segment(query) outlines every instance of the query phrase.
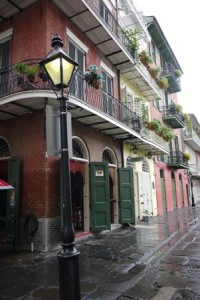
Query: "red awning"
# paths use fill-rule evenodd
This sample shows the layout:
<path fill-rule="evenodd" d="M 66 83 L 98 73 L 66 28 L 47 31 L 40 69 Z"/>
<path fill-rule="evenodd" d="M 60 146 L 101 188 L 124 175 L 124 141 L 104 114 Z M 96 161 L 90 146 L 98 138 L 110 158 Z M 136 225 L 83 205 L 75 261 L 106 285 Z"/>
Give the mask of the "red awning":
<path fill-rule="evenodd" d="M 15 188 L 8 183 L 0 179 L 0 190 L 8 190 L 13 189 Z"/>

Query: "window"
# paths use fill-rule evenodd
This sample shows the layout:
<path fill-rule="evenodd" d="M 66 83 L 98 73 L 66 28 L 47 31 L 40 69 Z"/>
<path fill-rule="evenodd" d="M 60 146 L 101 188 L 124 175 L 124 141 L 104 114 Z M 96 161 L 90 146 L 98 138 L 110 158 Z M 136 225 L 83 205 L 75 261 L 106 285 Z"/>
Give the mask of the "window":
<path fill-rule="evenodd" d="M 152 39 L 150 47 L 150 53 L 153 58 L 153 59 L 156 64 L 157 59 L 156 58 L 156 47 L 154 42 Z"/>
<path fill-rule="evenodd" d="M 7 157 L 11 155 L 10 151 L 9 146 L 6 141 L 2 138 L 0 138 L 0 155 L 1 159 L 3 157 Z"/>
<path fill-rule="evenodd" d="M 114 115 L 113 114 L 114 105 L 112 97 L 113 93 L 113 80 L 112 78 L 106 71 L 102 70 L 103 78 L 103 108 L 104 112 L 105 112 L 110 115 Z"/>
<path fill-rule="evenodd" d="M 122 103 L 127 107 L 130 109 L 132 108 L 133 100 L 133 95 L 127 91 L 127 90 L 126 86 L 122 91 L 122 101 L 123 99 Z"/>
<path fill-rule="evenodd" d="M 108 24 L 109 24 L 109 12 L 107 8 L 104 4 L 104 3 L 100 1 L 100 14 L 104 21 Z"/>
<path fill-rule="evenodd" d="M 160 111 L 160 100 L 157 99 L 156 101 L 155 99 L 153 103 L 155 108 Z"/>
<path fill-rule="evenodd" d="M 3 68 L 8 66 L 9 65 L 10 47 L 10 40 L 7 41 L 2 43 L 1 42 L 0 40 L 0 68 Z M 9 74 L 8 69 L 7 71 L 0 74 L 0 86 L 1 86 L 0 90 L 0 94 L 1 96 L 5 96 L 8 94 L 9 78 Z"/>
<path fill-rule="evenodd" d="M 109 163 L 107 164 L 117 165 L 117 161 L 116 156 L 114 152 L 111 148 L 107 148 L 105 149 L 104 150 L 102 156 L 102 161 Z"/>
<path fill-rule="evenodd" d="M 84 68 L 85 56 L 84 52 L 80 49 L 71 41 L 69 41 L 69 56 L 73 59 L 78 63 L 78 71 L 82 73 L 83 75 L 84 71 Z M 73 81 L 72 86 L 70 90 L 70 92 L 78 98 L 82 100 L 83 100 L 83 86 L 84 80 L 80 77 L 82 76 L 76 76 L 75 80 Z"/>

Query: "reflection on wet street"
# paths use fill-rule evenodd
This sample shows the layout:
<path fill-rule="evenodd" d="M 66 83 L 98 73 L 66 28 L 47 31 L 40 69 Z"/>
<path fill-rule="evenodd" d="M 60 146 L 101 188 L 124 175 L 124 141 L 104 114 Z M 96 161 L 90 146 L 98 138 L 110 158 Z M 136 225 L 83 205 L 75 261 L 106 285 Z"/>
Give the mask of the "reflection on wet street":
<path fill-rule="evenodd" d="M 152 299 L 156 300 L 169 299 L 200 299 L 200 253 L 200 224 L 199 220 L 200 212 L 200 206 L 181 209 L 163 216 L 151 217 L 148 222 L 140 222 L 135 226 L 131 225 L 107 232 L 95 234 L 81 240 L 77 240 L 76 246 L 80 251 L 80 268 L 81 290 L 82 299 L 88 300 L 137 299 L 144 300 Z M 0 299 L 53 300 L 59 299 L 58 288 L 57 251 L 46 253 L 10 253 L 0 250 Z"/>

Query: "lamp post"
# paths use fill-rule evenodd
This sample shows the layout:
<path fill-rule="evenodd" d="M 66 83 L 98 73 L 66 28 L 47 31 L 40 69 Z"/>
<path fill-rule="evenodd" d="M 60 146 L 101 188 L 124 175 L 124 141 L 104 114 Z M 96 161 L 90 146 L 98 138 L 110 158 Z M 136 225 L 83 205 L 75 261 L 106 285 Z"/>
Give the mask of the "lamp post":
<path fill-rule="evenodd" d="M 191 177 L 191 196 L 192 204 L 193 208 L 195 206 L 194 197 L 193 188 L 192 175 Z"/>
<path fill-rule="evenodd" d="M 195 204 L 194 199 L 193 187 L 192 174 L 188 169 L 188 177 L 190 182 L 191 194 L 192 205 L 194 208 Z"/>
<path fill-rule="evenodd" d="M 40 63 L 41 68 L 46 72 L 53 85 L 60 90 L 60 98 L 58 96 L 60 113 L 60 125 L 61 147 L 60 174 L 61 203 L 63 212 L 62 215 L 61 243 L 62 249 L 57 255 L 58 259 L 59 273 L 60 300 L 80 300 L 79 259 L 80 252 L 75 249 L 75 234 L 73 225 L 72 214 L 71 184 L 68 147 L 67 124 L 67 108 L 66 101 L 69 99 L 64 96 L 64 88 L 68 88 L 78 66 L 78 64 L 69 57 L 62 49 L 63 45 L 61 37 L 55 32 L 51 44 L 53 48 Z"/>

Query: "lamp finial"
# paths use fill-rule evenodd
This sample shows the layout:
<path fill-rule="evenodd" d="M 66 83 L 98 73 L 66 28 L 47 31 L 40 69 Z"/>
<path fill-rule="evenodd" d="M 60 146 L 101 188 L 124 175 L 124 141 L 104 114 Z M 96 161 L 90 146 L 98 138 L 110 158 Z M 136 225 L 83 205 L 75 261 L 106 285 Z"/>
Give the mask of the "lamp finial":
<path fill-rule="evenodd" d="M 51 43 L 51 45 L 53 48 L 57 47 L 61 47 L 62 48 L 63 47 L 63 43 L 62 39 L 58 33 L 54 33 Z"/>

